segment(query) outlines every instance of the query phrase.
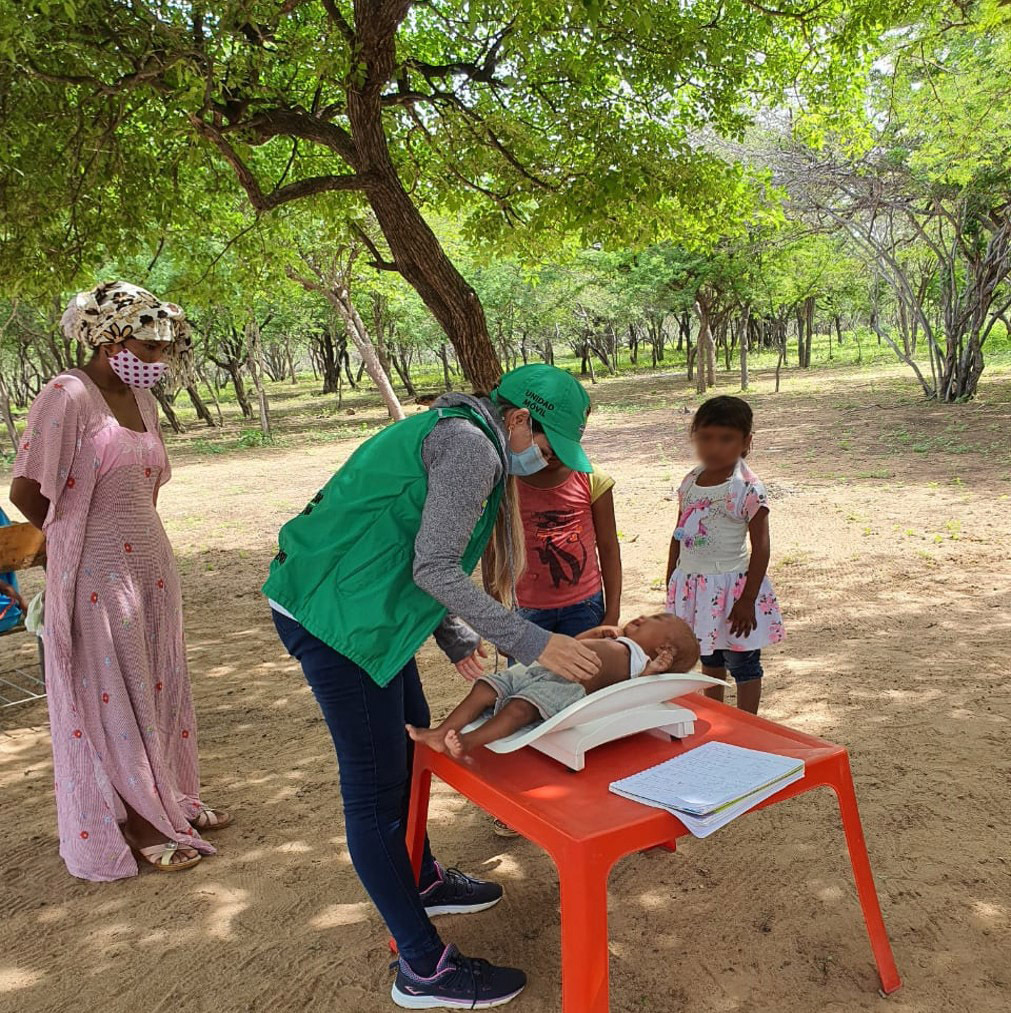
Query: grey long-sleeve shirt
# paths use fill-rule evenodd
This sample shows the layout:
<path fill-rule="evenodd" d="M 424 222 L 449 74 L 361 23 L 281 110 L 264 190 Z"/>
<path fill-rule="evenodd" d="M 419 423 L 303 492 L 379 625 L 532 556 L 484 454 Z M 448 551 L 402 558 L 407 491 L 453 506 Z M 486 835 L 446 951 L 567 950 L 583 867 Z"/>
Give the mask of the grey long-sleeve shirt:
<path fill-rule="evenodd" d="M 498 414 L 489 403 L 462 395 L 447 395 L 432 406 L 466 403 L 480 411 L 500 435 L 501 454 L 482 431 L 463 418 L 447 418 L 438 422 L 423 444 L 422 459 L 428 473 L 428 490 L 415 547 L 414 582 L 448 609 L 450 614 L 434 634 L 438 645 L 455 664 L 474 651 L 481 635 L 503 652 L 525 664 L 532 664 L 545 649 L 551 634 L 502 606 L 476 586 L 459 564 L 488 498 L 503 475 L 505 436 Z M 514 531 L 512 537 L 523 538 L 523 531 Z"/>

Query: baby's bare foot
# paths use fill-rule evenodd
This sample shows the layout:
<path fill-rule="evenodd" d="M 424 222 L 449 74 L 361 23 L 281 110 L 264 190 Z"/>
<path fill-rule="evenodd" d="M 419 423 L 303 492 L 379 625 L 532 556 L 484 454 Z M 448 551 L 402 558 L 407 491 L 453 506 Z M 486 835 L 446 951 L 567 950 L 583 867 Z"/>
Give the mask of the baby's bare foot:
<path fill-rule="evenodd" d="M 445 735 L 437 729 L 432 729 L 418 728 L 412 725 L 408 724 L 406 728 L 411 739 L 416 742 L 422 743 L 434 751 L 441 753 L 446 753 Z"/>
<path fill-rule="evenodd" d="M 445 749 L 456 759 L 461 760 L 466 756 L 467 750 L 461 735 L 455 730 L 449 730 L 445 736 Z"/>

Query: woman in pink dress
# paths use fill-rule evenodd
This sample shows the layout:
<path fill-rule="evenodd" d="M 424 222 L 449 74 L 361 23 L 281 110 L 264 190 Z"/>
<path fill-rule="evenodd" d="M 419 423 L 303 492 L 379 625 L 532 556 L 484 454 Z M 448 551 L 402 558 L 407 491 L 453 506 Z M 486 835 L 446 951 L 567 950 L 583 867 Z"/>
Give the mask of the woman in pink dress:
<path fill-rule="evenodd" d="M 86 880 L 109 881 L 138 874 L 135 853 L 161 872 L 189 868 L 215 850 L 199 834 L 231 822 L 228 813 L 204 805 L 200 799 L 196 731 L 184 642 L 180 583 L 172 551 L 156 509 L 159 488 L 171 474 L 159 428 L 156 401 L 150 391 L 171 361 L 181 362 L 188 353 L 189 331 L 182 309 L 126 282 L 113 282 L 75 296 L 61 321 L 65 335 L 94 349 L 90 362 L 57 377 L 40 392 L 31 409 L 14 470 L 10 499 L 47 537 L 47 580 L 44 623 L 48 703 L 51 723 L 60 851 L 70 873 Z"/>

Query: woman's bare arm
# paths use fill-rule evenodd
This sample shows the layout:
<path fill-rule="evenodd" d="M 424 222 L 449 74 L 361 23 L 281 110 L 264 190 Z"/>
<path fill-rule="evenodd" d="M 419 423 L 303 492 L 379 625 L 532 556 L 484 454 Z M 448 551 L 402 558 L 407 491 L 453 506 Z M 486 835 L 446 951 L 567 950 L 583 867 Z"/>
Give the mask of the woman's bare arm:
<path fill-rule="evenodd" d="M 42 531 L 49 510 L 50 502 L 41 492 L 40 483 L 25 477 L 17 477 L 13 479 L 9 495 L 11 501 L 32 525 Z"/>
<path fill-rule="evenodd" d="M 605 611 L 603 621 L 604 626 L 618 623 L 620 612 L 622 588 L 622 567 L 619 540 L 617 534 L 612 490 L 607 490 L 591 506 L 597 549 L 601 570 L 604 595 Z"/>

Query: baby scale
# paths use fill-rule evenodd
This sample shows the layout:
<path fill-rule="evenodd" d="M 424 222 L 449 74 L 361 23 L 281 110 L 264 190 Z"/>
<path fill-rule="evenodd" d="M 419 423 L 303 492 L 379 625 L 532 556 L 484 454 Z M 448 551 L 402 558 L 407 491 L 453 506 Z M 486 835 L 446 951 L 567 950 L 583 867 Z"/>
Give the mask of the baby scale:
<path fill-rule="evenodd" d="M 696 673 L 643 676 L 618 683 L 589 695 L 541 723 L 525 727 L 507 737 L 488 744 L 486 748 L 500 754 L 510 753 L 527 746 L 531 746 L 575 771 L 583 770 L 589 749 L 648 730 L 674 738 L 686 738 L 694 732 L 695 712 L 669 701 L 686 694 L 712 686 L 726 686 L 723 681 Z M 480 726 L 492 713 L 488 712 L 464 729 L 469 731 Z"/>

